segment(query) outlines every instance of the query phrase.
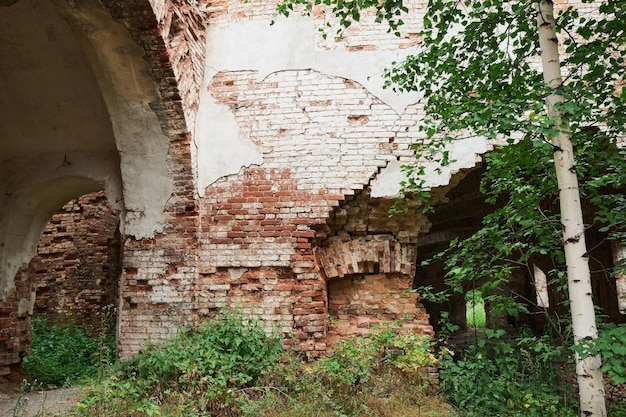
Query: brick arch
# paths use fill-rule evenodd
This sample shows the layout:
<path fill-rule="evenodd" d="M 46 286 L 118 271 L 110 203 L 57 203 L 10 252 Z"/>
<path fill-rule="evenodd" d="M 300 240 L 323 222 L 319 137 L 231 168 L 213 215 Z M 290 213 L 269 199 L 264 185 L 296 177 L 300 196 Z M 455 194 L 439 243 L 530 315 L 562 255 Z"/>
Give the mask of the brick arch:
<path fill-rule="evenodd" d="M 319 259 L 327 278 L 340 278 L 352 274 L 374 274 L 378 273 L 389 274 L 402 274 L 411 276 L 414 272 L 415 265 L 414 261 L 416 254 L 414 246 L 401 245 L 392 235 L 375 235 L 364 237 L 359 237 L 344 242 L 339 238 L 329 238 L 326 246 L 318 249 Z"/>
<path fill-rule="evenodd" d="M 64 12 L 80 38 L 98 77 L 98 81 L 110 114 L 120 155 L 120 168 L 124 191 L 124 217 L 121 227 L 124 240 L 118 321 L 118 352 L 123 358 L 137 352 L 148 328 L 154 339 L 165 338 L 175 330 L 176 323 L 192 315 L 192 303 L 196 274 L 195 270 L 198 222 L 194 165 L 192 158 L 193 136 L 198 94 L 204 71 L 204 17 L 193 2 L 182 1 L 164 2 L 156 1 L 88 0 L 75 8 L 65 7 Z M 140 292 L 134 290 L 147 281 L 161 280 L 165 275 L 171 280 L 163 293 L 158 291 Z M 161 317 L 166 306 L 172 306 L 173 316 L 161 326 Z"/>
<path fill-rule="evenodd" d="M 4 208 L 3 220 L 8 220 L 6 235 L 14 239 L 6 239 L 2 246 L 3 269 L 2 282 L 0 282 L 2 307 L 0 311 L 0 370 L 0 376 L 10 376 L 12 372 L 20 373 L 22 356 L 30 350 L 30 316 L 33 311 L 36 295 L 34 281 L 28 276 L 22 276 L 19 271 L 25 266 L 18 261 L 26 258 L 26 263 L 34 256 L 41 232 L 53 214 L 69 201 L 83 194 L 101 190 L 102 186 L 97 182 L 89 178 L 68 176 L 53 179 L 36 184 L 18 196 L 16 203 Z M 15 212 L 15 208 L 20 208 L 20 212 Z"/>
<path fill-rule="evenodd" d="M 325 279 L 326 286 L 328 323 L 326 339 L 330 344 L 347 336 L 369 334 L 375 326 L 391 322 L 398 322 L 405 331 L 428 335 L 433 335 L 428 313 L 420 301 L 420 295 L 412 289 L 417 253 L 415 242 L 418 236 L 427 232 L 430 225 L 426 217 L 414 202 L 407 201 L 408 211 L 389 217 L 389 209 L 394 202 L 389 199 L 372 198 L 368 189 L 364 189 L 339 204 L 331 213 L 323 229 L 324 238 L 316 242 L 315 250 L 317 262 Z"/>
<path fill-rule="evenodd" d="M 130 269 L 145 273 L 135 262 L 138 255 L 160 245 L 190 248 L 188 253 L 176 255 L 176 265 L 184 270 L 187 262 L 193 262 L 194 235 L 188 231 L 196 229 L 195 191 L 191 147 L 197 92 L 202 72 L 204 41 L 202 30 L 204 22 L 191 2 L 121 1 L 86 0 L 81 2 L 58 1 L 38 3 L 23 1 L 1 4 L 0 22 L 10 41 L 0 45 L 0 74 L 10 88 L 0 101 L 0 109 L 10 122 L 0 126 L 0 144 L 4 148 L 0 160 L 0 300 L 5 308 L 14 302 L 17 310 L 29 311 L 30 289 L 21 297 L 15 297 L 15 272 L 30 261 L 42 229 L 52 212 L 70 199 L 86 192 L 104 189 L 112 207 L 122 215 L 121 229 L 127 238 L 124 252 Z M 26 347 L 16 345 L 0 354 L 0 374 L 18 362 Z M 17 328 L 27 328 L 23 319 Z M 188 30 L 193 23 L 198 33 Z"/>

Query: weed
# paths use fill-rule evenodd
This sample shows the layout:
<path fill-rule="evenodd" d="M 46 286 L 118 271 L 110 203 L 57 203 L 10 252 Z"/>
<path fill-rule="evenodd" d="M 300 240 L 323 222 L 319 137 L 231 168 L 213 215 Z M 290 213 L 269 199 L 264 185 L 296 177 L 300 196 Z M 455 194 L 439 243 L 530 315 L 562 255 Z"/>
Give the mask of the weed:
<path fill-rule="evenodd" d="M 296 351 L 282 352 L 281 341 L 275 334 L 267 335 L 259 323 L 232 312 L 223 312 L 216 319 L 203 323 L 196 331 L 186 330 L 166 345 L 153 346 L 117 368 L 111 377 L 94 386 L 81 401 L 74 411 L 75 416 L 210 416 L 333 417 L 371 415 L 386 417 L 406 415 L 417 416 L 452 416 L 451 409 L 428 383 L 428 379 L 423 376 L 424 368 L 434 364 L 429 339 L 401 333 L 399 326 L 391 325 L 380 327 L 369 338 L 355 337 L 340 342 L 330 354 L 313 362 L 304 361 Z"/>
<path fill-rule="evenodd" d="M 196 330 L 184 329 L 169 343 L 151 347 L 119 366 L 110 378 L 96 384 L 78 406 L 76 414 L 87 416 L 123 416 L 186 415 L 190 416 L 213 415 L 229 415 L 239 409 L 239 404 L 245 400 L 244 390 L 253 386 L 263 371 L 277 360 L 282 350 L 281 339 L 275 334 L 267 335 L 259 322 L 245 318 L 238 313 L 224 312 L 215 319 L 201 323 Z"/>
<path fill-rule="evenodd" d="M 441 358 L 439 372 L 442 389 L 447 399 L 459 408 L 463 409 L 468 417 L 486 415 L 509 416 L 577 416 L 577 399 L 571 396 L 561 383 L 559 370 L 555 365 L 555 361 L 563 355 L 563 348 L 554 344 L 546 337 L 537 337 L 530 335 L 524 335 L 511 342 L 507 341 L 503 330 L 486 330 L 487 339 L 478 339 L 478 343 L 456 357 L 448 350 Z"/>
<path fill-rule="evenodd" d="M 278 364 L 265 374 L 260 381 L 266 388 L 249 403 L 246 415 L 296 417 L 323 416 L 345 417 L 366 415 L 379 416 L 418 415 L 447 416 L 452 415 L 451 409 L 440 397 L 424 375 L 426 368 L 435 364 L 435 359 L 432 355 L 428 338 L 402 333 L 399 326 L 390 324 L 377 329 L 368 337 L 354 337 L 341 341 L 325 356 L 312 363 L 300 360 L 292 351 Z"/>
<path fill-rule="evenodd" d="M 33 388 L 53 386 L 65 386 L 73 384 L 85 379 L 96 377 L 101 371 L 102 367 L 113 363 L 115 359 L 115 338 L 111 333 L 99 332 L 93 329 L 79 326 L 76 322 L 71 321 L 64 323 L 52 323 L 44 317 L 36 317 L 31 319 L 33 329 L 31 353 L 23 358 L 23 370 L 27 377 L 28 385 Z"/>

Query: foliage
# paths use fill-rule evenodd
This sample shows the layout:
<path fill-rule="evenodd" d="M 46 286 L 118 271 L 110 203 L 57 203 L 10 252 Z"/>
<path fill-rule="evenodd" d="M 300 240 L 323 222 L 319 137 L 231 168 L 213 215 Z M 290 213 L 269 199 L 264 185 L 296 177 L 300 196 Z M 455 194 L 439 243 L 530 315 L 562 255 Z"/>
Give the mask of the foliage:
<path fill-rule="evenodd" d="M 547 336 L 539 337 L 523 334 L 513 341 L 506 341 L 504 330 L 487 330 L 484 338 L 478 339 L 477 343 L 456 358 L 446 349 L 440 361 L 440 385 L 447 398 L 468 417 L 488 415 L 507 416 L 577 416 L 577 402 L 575 398 L 571 398 L 559 377 L 560 370 L 555 366 L 555 361 L 563 356 L 563 349 L 557 345 L 553 344 Z"/>
<path fill-rule="evenodd" d="M 478 290 L 473 290 L 468 292 L 465 296 L 466 302 L 466 320 L 467 326 L 471 327 L 480 328 L 484 328 L 486 324 L 486 314 L 484 301 L 482 297 L 482 293 Z"/>
<path fill-rule="evenodd" d="M 566 299 L 565 258 L 562 245 L 560 217 L 558 210 L 558 193 L 549 146 L 545 149 L 547 143 L 524 139 L 485 156 L 485 172 L 481 180 L 481 190 L 485 195 L 488 203 L 494 204 L 494 211 L 483 218 L 481 229 L 463 241 L 453 240 L 448 249 L 438 254 L 434 259 L 443 261 L 448 271 L 445 281 L 452 290 L 462 292 L 468 281 L 473 282 L 472 286 L 481 289 L 484 299 L 505 314 L 514 316 L 525 310 L 531 299 L 511 299 L 507 294 L 495 290 L 506 286 L 513 270 L 522 268 L 532 277 L 533 263 L 539 261 L 552 266 L 546 271 L 553 288 L 561 289 Z M 610 173 L 626 168 L 624 151 L 596 136 L 592 139 L 580 137 L 575 138 L 579 170 L 586 180 L 581 183 L 581 194 L 597 208 L 593 227 L 605 231 L 621 226 L 623 219 L 619 218 L 623 196 L 619 190 L 625 187 L 626 176 L 618 177 Z M 607 177 L 611 178 L 611 187 L 598 187 Z M 505 170 L 512 175 L 502 175 Z"/>
<path fill-rule="evenodd" d="M 399 326 L 389 324 L 374 330 L 370 337 L 354 336 L 338 342 L 328 355 L 310 363 L 297 359 L 293 354 L 286 356 L 284 360 L 264 376 L 261 382 L 267 382 L 267 387 L 256 401 L 251 416 L 296 416 L 300 417 L 327 416 L 354 416 L 371 415 L 382 416 L 415 415 L 450 416 L 453 412 L 429 386 L 425 374 L 428 367 L 436 363 L 431 351 L 430 340 L 426 337 L 409 334 L 403 334 Z"/>
<path fill-rule="evenodd" d="M 580 194 L 594 210 L 586 218 L 609 239 L 626 242 L 625 153 L 618 146 L 626 124 L 626 106 L 623 75 L 626 71 L 626 31 L 622 28 L 626 15 L 626 2 L 610 0 L 600 1 L 583 0 L 579 7 L 559 3 L 557 10 L 557 31 L 564 50 L 562 58 L 563 82 L 557 91 L 565 100 L 557 105 L 558 117 L 548 115 L 543 100 L 553 92 L 542 77 L 537 29 L 537 0 L 494 1 L 490 0 L 429 0 L 424 16 L 420 47 L 402 62 L 394 62 L 386 74 L 388 87 L 401 91 L 423 92 L 426 116 L 415 144 L 417 162 L 404 166 L 408 178 L 403 185 L 408 195 L 428 197 L 425 176 L 425 163 L 450 164 L 449 145 L 457 139 L 482 137 L 502 146 L 485 156 L 486 171 L 480 188 L 495 211 L 484 219 L 482 228 L 469 239 L 452 241 L 449 249 L 440 255 L 448 271 L 446 279 L 450 289 L 461 292 L 471 280 L 473 288 L 480 288 L 485 301 L 509 315 L 525 311 L 529 300 L 512 299 L 502 292 L 514 270 L 526 269 L 532 277 L 532 262 L 540 259 L 552 265 L 547 275 L 552 284 L 565 292 L 567 285 L 557 185 L 551 140 L 565 127 L 574 144 L 577 164 L 574 168 L 581 184 Z M 288 16 L 294 5 L 306 5 L 305 12 L 311 12 L 314 6 L 324 6 L 341 20 L 339 32 L 359 20 L 363 9 L 374 9 L 378 21 L 387 20 L 391 30 L 397 33 L 406 9 L 402 1 L 284 0 L 278 11 Z"/>
<path fill-rule="evenodd" d="M 363 0 L 355 1 L 333 0 L 289 0 L 281 2 L 277 6 L 277 11 L 281 14 L 287 16 L 294 10 L 294 6 L 303 5 L 306 13 L 310 14 L 314 6 L 323 4 L 330 7 L 332 14 L 338 17 L 340 26 L 339 33 L 350 26 L 354 22 L 359 22 L 362 9 L 374 8 L 376 16 L 375 20 L 379 23 L 385 20 L 389 25 L 389 31 L 399 35 L 398 28 L 404 23 L 401 18 L 401 14 L 408 12 L 408 8 L 405 7 L 402 0 L 388 0 L 381 2 L 377 0 Z M 327 22 L 326 27 L 330 28 L 331 24 Z"/>
<path fill-rule="evenodd" d="M 190 416 L 211 415 L 229 407 L 237 408 L 237 404 L 244 399 L 242 392 L 256 382 L 263 371 L 277 361 L 282 350 L 281 339 L 275 334 L 267 334 L 258 321 L 232 312 L 222 312 L 213 320 L 202 322 L 196 330 L 183 329 L 177 337 L 167 344 L 152 346 L 127 362 L 123 363 L 110 378 L 93 387 L 81 403 L 76 413 L 87 416 L 123 416 L 186 415 Z"/>
<path fill-rule="evenodd" d="M 44 317 L 36 316 L 31 318 L 32 328 L 32 344 L 31 353 L 23 358 L 23 370 L 30 386 L 63 386 L 70 385 L 99 376 L 104 367 L 111 365 L 115 360 L 115 336 L 113 331 L 104 324 L 100 329 L 78 325 L 75 321 L 52 323 Z"/>
<path fill-rule="evenodd" d="M 611 384 L 626 384 L 626 324 L 617 325 L 613 323 L 605 323 L 600 327 L 598 337 L 593 340 L 584 340 L 579 344 L 571 348 L 583 357 L 588 356 L 595 356 L 600 353 L 602 359 L 602 369 L 610 378 Z"/>
<path fill-rule="evenodd" d="M 401 333 L 399 326 L 389 325 L 376 330 L 370 338 L 355 337 L 342 341 L 327 355 L 311 363 L 302 359 L 296 351 L 281 351 L 279 339 L 272 335 L 267 336 L 256 321 L 244 321 L 243 317 L 230 313 L 222 313 L 215 320 L 203 323 L 197 331 L 186 331 L 166 345 L 152 347 L 118 368 L 109 378 L 92 388 L 82 400 L 73 415 L 94 416 L 207 416 L 211 415 L 238 416 L 306 417 L 375 415 L 380 416 L 412 415 L 453 416 L 452 410 L 441 398 L 428 390 L 423 368 L 435 364 L 428 338 Z"/>

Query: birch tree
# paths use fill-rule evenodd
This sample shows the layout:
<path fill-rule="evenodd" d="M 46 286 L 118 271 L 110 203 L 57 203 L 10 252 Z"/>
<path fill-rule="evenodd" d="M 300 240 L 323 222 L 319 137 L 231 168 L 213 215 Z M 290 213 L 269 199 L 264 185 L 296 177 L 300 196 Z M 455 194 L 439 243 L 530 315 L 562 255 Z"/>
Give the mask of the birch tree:
<path fill-rule="evenodd" d="M 554 161 L 558 185 L 564 248 L 567 271 L 570 305 L 575 344 L 582 340 L 592 340 L 598 337 L 592 293 L 591 276 L 589 268 L 582 209 L 570 130 L 562 116 L 560 106 L 566 101 L 560 90 L 563 84 L 559 55 L 552 1 L 542 0 L 537 5 L 537 24 L 544 80 L 552 92 L 546 99 L 547 116 L 556 120 L 557 133 L 550 139 L 554 150 Z M 604 385 L 599 355 L 582 358 L 576 353 L 576 367 L 579 390 L 580 416 L 606 416 Z"/>
<path fill-rule="evenodd" d="M 595 340 L 597 334 L 580 195 L 597 206 L 594 222 L 614 240 L 624 242 L 626 200 L 621 192 L 624 187 L 624 155 L 617 144 L 624 136 L 626 109 L 623 89 L 626 61 L 625 2 L 614 0 L 596 1 L 582 0 L 573 7 L 562 1 L 555 22 L 552 1 L 429 0 L 423 22 L 421 46 L 403 62 L 393 63 L 387 73 L 388 86 L 402 91 L 418 91 L 424 95 L 426 117 L 421 126 L 422 135 L 414 146 L 418 156 L 436 163 L 447 163 L 446 144 L 460 137 L 475 136 L 494 141 L 505 141 L 509 146 L 486 156 L 487 171 L 481 186 L 490 203 L 505 195 L 508 203 L 485 219 L 483 229 L 464 242 L 454 242 L 446 253 L 451 286 L 468 279 L 485 279 L 492 289 L 506 281 L 514 265 L 528 264 L 532 255 L 549 255 L 556 265 L 564 264 L 576 343 Z M 388 21 L 390 31 L 400 33 L 404 13 L 410 12 L 402 0 L 285 0 L 277 9 L 286 16 L 299 5 L 309 12 L 315 7 L 323 7 L 338 17 L 344 29 L 360 19 L 362 10 L 371 8 L 378 22 Z M 576 356 L 581 416 L 605 416 L 604 392 L 598 356 Z M 422 166 L 417 163 L 406 166 L 406 190 L 423 192 Z M 555 194 L 560 212 L 548 213 L 539 209 L 541 203 Z M 502 308 L 514 307 L 501 300 Z M 559 63 L 559 48 L 565 53 Z"/>

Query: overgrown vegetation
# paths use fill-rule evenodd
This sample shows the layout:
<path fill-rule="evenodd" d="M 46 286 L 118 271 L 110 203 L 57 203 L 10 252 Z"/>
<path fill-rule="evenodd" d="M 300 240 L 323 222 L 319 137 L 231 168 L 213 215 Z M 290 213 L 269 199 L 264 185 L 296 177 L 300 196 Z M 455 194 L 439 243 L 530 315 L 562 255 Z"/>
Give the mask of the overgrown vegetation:
<path fill-rule="evenodd" d="M 578 412 L 577 400 L 571 386 L 563 383 L 563 348 L 553 343 L 547 336 L 537 337 L 524 332 L 514 340 L 508 341 L 504 330 L 486 330 L 484 336 L 464 352 L 455 355 L 450 352 L 444 354 L 440 363 L 441 388 L 448 399 L 469 417 L 486 415 L 503 416 L 576 416 Z"/>
<path fill-rule="evenodd" d="M 90 388 L 72 415 L 85 416 L 212 416 L 330 416 L 391 416 L 406 415 L 453 416 L 452 409 L 428 383 L 426 368 L 435 364 L 428 337 L 402 334 L 399 327 L 392 325 L 381 327 L 369 338 L 355 337 L 339 342 L 331 354 L 312 362 L 304 361 L 295 351 L 283 351 L 280 338 L 275 334 L 267 334 L 258 322 L 234 313 L 221 313 L 217 318 L 203 323 L 195 330 L 184 330 L 168 344 L 152 346 L 129 361 L 118 365 L 109 377 Z"/>
<path fill-rule="evenodd" d="M 517 338 L 510 339 L 502 329 L 481 331 L 468 349 L 455 352 L 446 347 L 444 333 L 435 347 L 429 337 L 404 333 L 398 325 L 390 324 L 374 329 L 369 337 L 354 336 L 338 342 L 328 355 L 313 361 L 304 360 L 296 351 L 284 351 L 281 338 L 275 333 L 267 333 L 260 323 L 236 313 L 225 312 L 193 329 L 185 329 L 167 344 L 151 346 L 130 360 L 110 368 L 107 378 L 96 378 L 101 363 L 99 351 L 103 346 L 93 334 L 80 330 L 76 324 L 49 326 L 45 320 L 36 319 L 36 338 L 50 341 L 39 344 L 51 348 L 59 340 L 57 355 L 71 361 L 38 360 L 45 365 L 38 374 L 64 375 L 61 382 L 81 381 L 87 385 L 85 396 L 72 412 L 73 416 L 264 416 L 270 417 L 432 416 L 575 416 L 578 409 L 573 381 L 567 379 L 568 369 L 572 367 L 571 350 L 547 336 L 538 337 L 523 329 Z M 617 384 L 626 377 L 623 349 L 626 339 L 618 326 L 607 326 L 605 352 L 611 352 L 603 363 Z M 90 367 L 79 369 L 77 359 L 81 355 L 76 348 L 87 338 L 93 353 L 82 355 L 95 359 Z M 609 406 L 610 416 L 626 416 L 626 403 L 618 396 Z M 437 364 L 439 368 L 439 387 L 431 381 L 428 369 Z M 67 378 L 68 369 L 74 372 L 75 378 Z M 603 347 L 601 335 L 595 347 Z M 445 329 L 456 330 L 449 324 Z M 31 357 L 29 366 L 35 367 Z"/>
<path fill-rule="evenodd" d="M 245 401 L 246 391 L 254 387 L 261 373 L 277 361 L 282 350 L 281 339 L 275 334 L 268 335 L 257 321 L 245 320 L 240 315 L 223 313 L 215 319 L 204 322 L 195 330 L 183 329 L 177 337 L 167 344 L 153 345 L 130 360 L 117 366 L 109 378 L 91 388 L 80 405 L 77 414 L 87 416 L 177 416 L 232 415 L 231 410 L 238 410 Z"/>
<path fill-rule="evenodd" d="M 521 328 L 517 337 L 510 338 L 504 330 L 486 330 L 480 333 L 474 342 L 467 348 L 459 352 L 453 352 L 443 346 L 439 363 L 440 386 L 445 398 L 460 410 L 461 415 L 469 417 L 486 415 L 501 416 L 579 416 L 579 408 L 574 379 L 570 377 L 574 367 L 573 354 L 568 345 L 547 335 L 536 336 L 526 328 Z M 618 346 L 625 346 L 626 339 L 613 333 L 600 332 L 599 342 L 610 335 L 612 340 L 598 343 L 610 345 L 609 355 L 603 355 L 604 367 L 615 369 L 618 376 L 613 378 L 607 389 L 618 393 L 607 398 L 608 415 L 614 417 L 626 417 L 626 400 L 623 395 L 624 385 L 618 386 L 626 375 L 626 369 L 623 365 L 625 355 L 617 355 L 612 351 Z M 621 328 L 612 325 L 613 330 Z"/>
<path fill-rule="evenodd" d="M 466 307 L 466 322 L 467 326 L 477 328 L 484 328 L 486 324 L 486 318 L 485 303 L 480 290 L 472 290 L 465 293 Z"/>
<path fill-rule="evenodd" d="M 292 353 L 285 356 L 283 361 L 266 374 L 263 379 L 264 384 L 263 395 L 257 398 L 250 409 L 250 415 L 263 416 L 299 416 L 303 417 L 324 416 L 417 416 L 421 415 L 436 416 L 453 416 L 452 408 L 438 395 L 429 380 L 427 369 L 437 362 L 431 351 L 430 341 L 428 337 L 403 334 L 398 326 L 388 325 L 376 329 L 370 337 L 352 337 L 338 343 L 329 355 L 311 363 L 300 360 Z"/>
<path fill-rule="evenodd" d="M 32 346 L 30 354 L 23 358 L 23 370 L 27 378 L 27 385 L 32 387 L 63 386 L 72 385 L 101 376 L 106 367 L 114 363 L 115 359 L 115 336 L 111 327 L 105 321 L 99 326 L 81 326 L 74 321 L 61 322 L 55 323 L 44 317 L 35 316 L 31 318 L 32 328 Z"/>

